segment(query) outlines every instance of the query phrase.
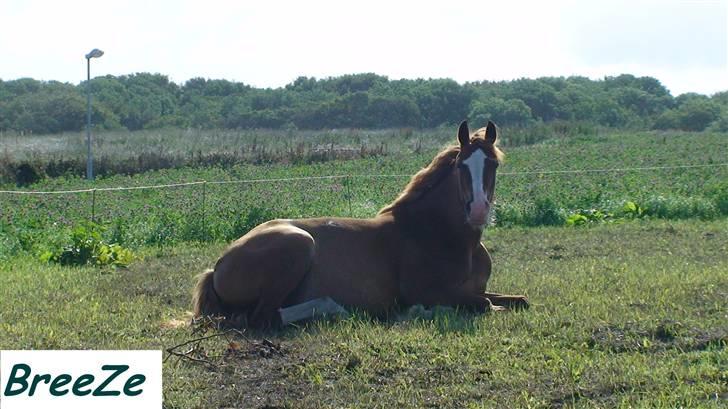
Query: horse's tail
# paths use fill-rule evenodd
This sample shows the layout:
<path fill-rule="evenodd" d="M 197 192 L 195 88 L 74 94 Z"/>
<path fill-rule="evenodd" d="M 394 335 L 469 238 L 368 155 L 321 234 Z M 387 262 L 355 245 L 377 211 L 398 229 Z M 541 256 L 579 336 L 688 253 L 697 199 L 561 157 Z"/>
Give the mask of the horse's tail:
<path fill-rule="evenodd" d="M 213 281 L 214 270 L 208 269 L 197 276 L 197 283 L 193 295 L 193 305 L 194 317 L 197 318 L 204 316 L 216 316 L 225 315 L 225 310 L 219 297 L 214 289 L 214 279 Z"/>

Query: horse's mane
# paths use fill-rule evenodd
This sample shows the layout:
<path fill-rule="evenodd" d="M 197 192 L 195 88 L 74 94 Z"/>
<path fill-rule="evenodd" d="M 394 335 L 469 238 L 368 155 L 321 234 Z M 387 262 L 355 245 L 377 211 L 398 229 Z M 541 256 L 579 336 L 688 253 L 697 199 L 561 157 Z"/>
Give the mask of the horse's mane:
<path fill-rule="evenodd" d="M 401 193 L 394 201 L 380 210 L 378 214 L 388 213 L 403 205 L 413 202 L 419 199 L 443 178 L 448 171 L 452 169 L 453 164 L 460 152 L 460 148 L 457 144 L 445 148 L 436 155 L 428 166 L 422 169 L 415 174 Z M 471 135 L 470 143 L 476 145 L 484 150 L 488 152 L 500 162 L 505 155 L 496 146 L 485 142 L 484 137 L 486 128 L 481 128 Z"/>
<path fill-rule="evenodd" d="M 397 198 L 391 203 L 379 211 L 379 214 L 390 212 L 400 206 L 414 201 L 418 199 L 428 190 L 444 177 L 445 173 L 450 170 L 452 165 L 460 151 L 459 146 L 451 146 L 438 153 L 429 165 L 417 172 Z"/>

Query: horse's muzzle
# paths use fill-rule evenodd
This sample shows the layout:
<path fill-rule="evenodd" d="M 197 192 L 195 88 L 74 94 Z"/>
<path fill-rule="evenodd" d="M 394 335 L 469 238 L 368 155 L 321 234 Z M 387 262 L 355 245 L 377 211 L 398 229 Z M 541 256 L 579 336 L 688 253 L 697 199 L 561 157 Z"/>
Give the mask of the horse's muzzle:
<path fill-rule="evenodd" d="M 467 221 L 471 226 L 479 228 L 485 226 L 487 222 L 490 210 L 490 205 L 487 201 L 483 200 L 474 200 L 467 205 Z"/>

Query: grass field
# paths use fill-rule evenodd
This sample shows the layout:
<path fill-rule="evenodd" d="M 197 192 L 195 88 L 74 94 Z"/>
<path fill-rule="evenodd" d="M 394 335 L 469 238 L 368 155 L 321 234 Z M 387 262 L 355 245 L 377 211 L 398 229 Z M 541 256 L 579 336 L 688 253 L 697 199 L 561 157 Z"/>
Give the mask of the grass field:
<path fill-rule="evenodd" d="M 107 228 L 106 236 L 128 246 L 166 245 L 191 241 L 227 241 L 238 237 L 254 225 L 272 217 L 307 217 L 325 215 L 370 217 L 398 194 L 412 174 L 428 163 L 438 149 L 431 147 L 420 152 L 402 152 L 374 157 L 303 164 L 280 163 L 264 165 L 243 164 L 152 171 L 132 176 L 117 175 L 100 179 L 92 185 L 78 177 L 45 179 L 31 186 L 35 190 L 61 190 L 124 186 L 138 186 L 197 181 L 221 181 L 330 175 L 402 175 L 383 178 L 354 178 L 254 183 L 211 184 L 152 190 L 102 192 L 38 196 L 0 195 L 0 257 L 20 251 L 40 252 L 63 241 L 72 227 L 92 217 Z M 696 218 L 710 220 L 728 216 L 728 166 L 659 170 L 594 173 L 542 173 L 512 174 L 516 172 L 527 172 L 686 165 L 713 165 L 728 162 L 728 137 L 724 134 L 613 133 L 579 138 L 549 140 L 541 144 L 508 148 L 506 162 L 500 169 L 497 191 L 496 225 L 504 226 L 563 225 L 568 217 L 575 214 L 603 214 L 619 217 L 626 201 L 636 202 L 651 217 L 674 219 Z"/>
<path fill-rule="evenodd" d="M 330 215 L 369 217 L 396 196 L 412 173 L 425 166 L 449 136 L 416 143 L 420 135 L 398 135 L 386 152 L 321 160 L 285 161 L 285 147 L 265 146 L 283 156 L 272 162 L 176 168 L 99 178 L 93 185 L 75 176 L 44 179 L 26 189 L 59 190 L 188 182 L 332 175 L 390 174 L 403 176 L 190 186 L 157 190 L 97 192 L 93 212 L 104 240 L 131 248 L 137 257 L 127 268 L 64 266 L 39 260 L 44 251 L 68 247 L 72 229 L 92 217 L 91 193 L 38 196 L 0 195 L 0 349 L 167 349 L 207 335 L 189 355 L 206 363 L 172 356 L 164 363 L 164 399 L 167 408 L 247 407 L 728 407 L 728 166 L 585 173 L 545 173 L 540 171 L 718 164 L 728 161 L 728 135 L 707 133 L 614 133 L 547 139 L 537 144 L 506 147 L 507 161 L 498 171 L 496 226 L 485 231 L 484 240 L 495 261 L 489 290 L 529 295 L 533 307 L 526 312 L 477 315 L 441 309 L 433 313 L 409 311 L 380 322 L 359 314 L 337 322 L 318 322 L 277 332 L 235 334 L 189 327 L 190 296 L 195 275 L 213 264 L 228 241 L 266 218 Z M 230 134 L 204 139 L 212 144 L 238 139 L 248 148 L 255 135 Z M 566 225 L 572 215 L 589 215 L 584 225 Z M 643 212 L 623 210 L 626 202 L 634 202 Z M 303 135 L 308 149 L 319 142 Z M 195 141 L 180 141 L 180 146 L 198 146 Z M 341 144 L 357 142 L 349 133 Z M 41 149 L 39 161 L 53 156 Z"/>
<path fill-rule="evenodd" d="M 218 337 L 201 343 L 199 356 L 210 360 L 210 365 L 172 358 L 164 364 L 165 406 L 170 408 L 225 407 L 725 407 L 728 400 L 728 273 L 728 221 L 644 221 L 579 228 L 496 229 L 486 233 L 485 242 L 492 252 L 495 267 L 491 289 L 529 294 L 534 306 L 527 312 L 474 315 L 442 311 L 432 319 L 414 318 L 381 322 L 358 316 L 340 322 L 321 322 L 276 333 L 247 333 L 247 339 Z M 193 275 L 212 264 L 223 246 L 217 245 L 182 245 L 161 250 L 146 249 L 145 258 L 126 269 L 71 268 L 44 264 L 29 258 L 16 258 L 0 265 L 0 284 L 4 295 L 0 300 L 0 348 L 112 348 L 165 349 L 196 337 L 182 322 L 187 321 Z"/>

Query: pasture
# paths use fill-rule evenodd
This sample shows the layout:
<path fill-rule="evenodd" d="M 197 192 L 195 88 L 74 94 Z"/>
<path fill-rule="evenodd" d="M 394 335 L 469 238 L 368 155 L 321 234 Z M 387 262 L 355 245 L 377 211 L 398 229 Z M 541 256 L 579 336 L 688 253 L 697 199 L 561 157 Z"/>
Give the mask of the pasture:
<path fill-rule="evenodd" d="M 427 164 L 443 143 L 455 143 L 450 129 L 441 133 L 437 142 L 418 143 L 419 135 L 395 138 L 401 146 L 391 152 L 350 160 L 336 159 L 306 163 L 235 164 L 227 166 L 187 167 L 146 172 L 134 176 L 116 175 L 97 180 L 92 186 L 77 176 L 44 179 L 32 186 L 34 190 L 66 190 L 128 186 L 140 186 L 203 181 L 211 182 L 305 177 L 327 175 L 363 175 L 330 179 L 288 180 L 249 183 L 201 184 L 162 189 L 110 191 L 38 196 L 2 195 L 2 218 L 0 222 L 0 258 L 21 250 L 39 253 L 62 244 L 73 226 L 92 219 L 106 227 L 105 235 L 119 244 L 134 246 L 160 246 L 193 241 L 227 241 L 237 238 L 256 224 L 273 217 L 298 218 L 324 215 L 370 217 L 399 193 L 413 173 Z M 551 139 L 538 144 L 506 148 L 506 161 L 499 171 L 495 225 L 500 227 L 550 225 L 563 225 L 571 215 L 584 214 L 589 222 L 600 222 L 622 217 L 644 217 L 675 219 L 695 218 L 710 220 L 728 216 L 728 166 L 716 166 L 727 162 L 728 138 L 721 133 L 618 133 Z M 707 167 L 583 173 L 579 171 L 621 168 L 677 166 L 713 166 Z M 625 210 L 625 202 L 632 202 L 647 213 Z M 356 139 L 343 139 L 339 147 L 351 147 Z M 238 149 L 251 149 L 249 140 Z M 539 173 L 543 170 L 568 173 Z M 14 185 L 6 184 L 5 189 L 16 189 Z"/>
<path fill-rule="evenodd" d="M 218 407 L 611 407 L 723 407 L 728 397 L 728 336 L 726 300 L 728 296 L 728 222 L 645 221 L 580 228 L 513 228 L 486 232 L 485 241 L 494 258 L 493 290 L 527 293 L 534 306 L 523 313 L 496 313 L 479 316 L 445 311 L 431 319 L 415 318 L 380 323 L 358 315 L 340 322 L 321 322 L 276 333 L 248 333 L 245 338 L 215 338 L 202 342 L 195 356 L 209 360 L 210 365 L 173 357 L 164 364 L 165 406 L 171 408 Z M 185 324 L 193 275 L 213 262 L 224 245 L 186 245 L 144 250 L 144 259 L 125 269 L 50 266 L 29 258 L 16 258 L 1 264 L 0 281 L 4 295 L 0 300 L 0 348 L 124 348 L 165 349 L 196 337 Z"/>
<path fill-rule="evenodd" d="M 213 337 L 182 347 L 188 358 L 170 357 L 164 365 L 166 408 L 234 407 L 724 407 L 728 398 L 728 310 L 725 301 L 728 296 L 728 166 L 579 173 L 547 173 L 542 170 L 572 170 L 717 164 L 727 161 L 728 141 L 725 134 L 617 133 L 550 139 L 534 145 L 509 147 L 498 181 L 496 223 L 482 237 L 493 258 L 494 269 L 489 290 L 529 295 L 533 307 L 525 312 L 478 315 L 444 310 L 412 312 L 380 322 L 360 314 L 338 322 L 317 322 L 277 332 L 220 333 L 202 328 L 195 334 L 188 325 L 193 276 L 212 265 L 228 241 L 267 217 L 300 217 L 322 215 L 369 217 L 396 196 L 412 173 L 426 164 L 443 141 L 455 137 L 449 133 L 437 143 L 416 144 L 417 135 L 401 137 L 399 148 L 365 157 L 171 169 L 106 177 L 95 182 L 94 187 L 133 186 L 198 181 L 283 178 L 324 175 L 391 175 L 385 178 L 351 177 L 333 179 L 196 185 L 168 189 L 96 192 L 92 218 L 103 227 L 102 238 L 130 247 L 137 256 L 128 268 L 64 266 L 39 261 L 43 251 L 67 245 L 71 228 L 92 217 L 91 193 L 38 196 L 0 195 L 2 214 L 0 225 L 0 348 L 66 349 L 166 349 L 206 335 Z M 75 176 L 41 180 L 32 190 L 86 189 L 90 185 Z M 574 214 L 584 215 L 586 222 L 566 224 Z M 625 206 L 628 201 L 638 205 L 642 213 Z"/>

